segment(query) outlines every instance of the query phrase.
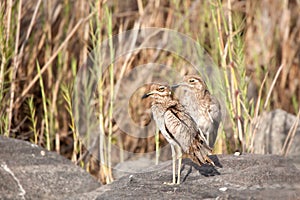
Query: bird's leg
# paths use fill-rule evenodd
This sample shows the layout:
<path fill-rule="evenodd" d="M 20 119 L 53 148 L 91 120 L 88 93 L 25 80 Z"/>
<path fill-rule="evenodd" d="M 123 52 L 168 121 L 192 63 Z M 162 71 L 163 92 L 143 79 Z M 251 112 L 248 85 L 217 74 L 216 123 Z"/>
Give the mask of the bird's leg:
<path fill-rule="evenodd" d="M 206 136 L 207 143 L 210 147 L 210 135 L 209 132 Z M 211 146 L 211 148 L 212 148 L 212 147 Z"/>
<path fill-rule="evenodd" d="M 171 145 L 172 153 L 172 160 L 173 164 L 172 162 L 173 166 L 173 178 L 172 183 L 175 184 L 176 180 L 176 176 L 175 178 L 176 174 L 176 151 L 173 145 Z"/>
<path fill-rule="evenodd" d="M 173 173 L 172 176 L 173 174 L 173 179 L 171 183 L 165 182 L 163 183 L 167 185 L 172 185 L 176 184 L 176 176 L 175 178 L 176 172 L 176 168 L 175 170 L 176 166 L 176 152 L 174 147 L 171 143 L 172 160 Z"/>
<path fill-rule="evenodd" d="M 200 129 L 202 128 L 198 128 L 201 136 L 204 140 L 207 145 L 209 145 L 209 139 L 208 141 L 209 137 L 209 136 L 203 133 L 204 132 Z"/>
<path fill-rule="evenodd" d="M 182 158 L 182 154 L 181 147 L 177 145 L 176 147 L 177 147 L 178 162 L 178 171 L 177 184 L 180 184 L 180 178 L 181 170 Z"/>

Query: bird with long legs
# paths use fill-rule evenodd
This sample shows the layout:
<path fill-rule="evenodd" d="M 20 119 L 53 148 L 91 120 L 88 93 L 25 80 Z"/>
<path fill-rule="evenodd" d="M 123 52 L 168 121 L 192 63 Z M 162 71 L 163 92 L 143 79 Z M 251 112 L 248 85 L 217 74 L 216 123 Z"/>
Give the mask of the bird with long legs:
<path fill-rule="evenodd" d="M 180 178 L 182 159 L 182 153 L 185 153 L 194 162 L 200 166 L 206 163 L 214 166 L 214 162 L 207 156 L 213 151 L 207 144 L 199 132 L 196 122 L 192 118 L 185 110 L 185 108 L 180 104 L 178 100 L 173 99 L 170 87 L 166 85 L 156 83 L 150 84 L 150 91 L 142 96 L 143 99 L 147 98 L 151 98 L 151 110 L 156 124 L 160 130 L 163 135 L 171 146 L 172 156 L 173 178 L 171 183 L 164 183 L 169 185 L 180 184 Z M 176 183 L 176 159 L 178 159 L 177 179 Z"/>
<path fill-rule="evenodd" d="M 197 124 L 198 128 L 201 133 L 206 139 L 210 147 L 213 148 L 217 137 L 218 132 L 218 128 L 221 120 L 221 110 L 220 105 L 217 99 L 210 93 L 206 84 L 200 76 L 196 75 L 187 75 L 183 77 L 183 81 L 177 84 L 172 86 L 173 89 L 180 87 L 184 89 L 184 92 L 178 98 L 180 103 L 185 107 L 186 111 L 193 119 Z"/>

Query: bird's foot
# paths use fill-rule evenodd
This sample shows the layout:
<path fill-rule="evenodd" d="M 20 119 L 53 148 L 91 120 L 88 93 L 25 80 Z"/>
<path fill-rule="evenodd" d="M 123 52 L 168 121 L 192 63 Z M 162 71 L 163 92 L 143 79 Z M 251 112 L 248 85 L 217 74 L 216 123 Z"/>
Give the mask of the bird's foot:
<path fill-rule="evenodd" d="M 178 185 L 179 185 L 179 183 L 171 182 L 165 182 L 162 184 L 171 186 Z"/>

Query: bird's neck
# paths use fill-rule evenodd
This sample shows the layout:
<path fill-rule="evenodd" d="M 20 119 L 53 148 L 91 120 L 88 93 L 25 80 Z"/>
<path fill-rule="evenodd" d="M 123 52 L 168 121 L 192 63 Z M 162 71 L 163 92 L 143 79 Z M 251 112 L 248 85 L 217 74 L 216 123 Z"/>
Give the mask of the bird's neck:
<path fill-rule="evenodd" d="M 210 103 L 211 101 L 211 96 L 209 91 L 207 90 L 203 90 L 205 91 L 197 92 L 196 94 L 196 98 L 204 101 L 205 102 Z"/>
<path fill-rule="evenodd" d="M 164 110 L 167 110 L 168 108 L 176 106 L 178 103 L 178 101 L 176 100 L 174 100 L 170 98 L 163 98 L 165 99 L 157 100 L 152 102 L 152 106 L 157 107 L 161 107 L 163 111 Z"/>

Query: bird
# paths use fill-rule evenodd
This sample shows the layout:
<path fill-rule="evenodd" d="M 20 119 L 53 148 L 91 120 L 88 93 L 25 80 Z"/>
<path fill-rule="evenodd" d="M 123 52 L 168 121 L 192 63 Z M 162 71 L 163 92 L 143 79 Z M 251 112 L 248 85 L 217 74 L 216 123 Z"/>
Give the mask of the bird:
<path fill-rule="evenodd" d="M 212 150 L 206 143 L 204 138 L 201 135 L 198 129 L 195 121 L 188 114 L 178 100 L 173 98 L 172 94 L 171 89 L 168 85 L 157 83 L 150 83 L 150 91 L 143 95 L 141 99 L 151 98 L 151 111 L 156 124 L 159 129 L 170 145 L 172 153 L 173 177 L 172 182 L 165 182 L 165 184 L 172 185 L 176 184 L 180 184 L 180 174 L 181 170 L 182 158 L 183 152 L 194 162 L 200 166 L 204 164 L 215 166 L 214 162 L 207 156 L 211 154 Z M 178 159 L 178 170 L 177 183 L 176 181 L 176 159 Z"/>
<path fill-rule="evenodd" d="M 187 75 L 183 77 L 183 81 L 175 85 L 171 86 L 173 90 L 179 87 L 183 87 L 184 91 L 182 95 L 179 96 L 179 101 L 185 108 L 188 113 L 193 119 L 197 124 L 198 128 L 201 133 L 205 138 L 211 148 L 213 148 L 217 137 L 219 125 L 221 120 L 221 109 L 220 104 L 216 98 L 210 93 L 206 84 L 202 78 L 197 75 Z"/>

